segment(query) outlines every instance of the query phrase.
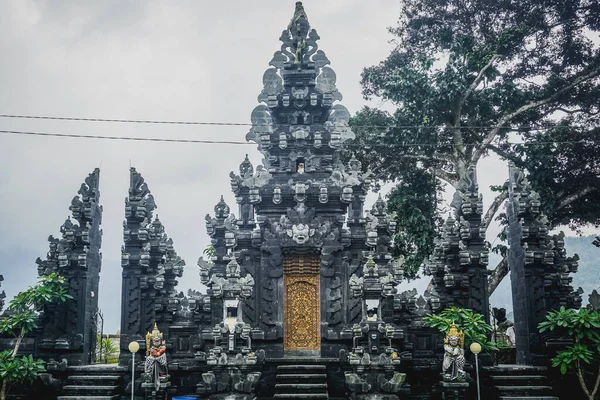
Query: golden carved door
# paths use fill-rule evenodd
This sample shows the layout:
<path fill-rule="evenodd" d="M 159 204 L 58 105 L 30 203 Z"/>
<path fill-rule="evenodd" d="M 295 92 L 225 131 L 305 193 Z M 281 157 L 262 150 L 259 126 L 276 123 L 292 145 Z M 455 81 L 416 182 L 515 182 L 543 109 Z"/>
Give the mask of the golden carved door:
<path fill-rule="evenodd" d="M 284 351 L 320 351 L 320 259 L 316 256 L 286 256 L 283 261 L 284 269 Z"/>

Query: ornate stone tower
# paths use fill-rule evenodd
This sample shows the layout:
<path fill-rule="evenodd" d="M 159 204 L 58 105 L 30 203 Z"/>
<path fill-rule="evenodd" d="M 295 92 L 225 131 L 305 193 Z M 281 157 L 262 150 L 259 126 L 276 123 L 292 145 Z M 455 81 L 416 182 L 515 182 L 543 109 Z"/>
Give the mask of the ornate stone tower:
<path fill-rule="evenodd" d="M 98 308 L 98 298 L 99 276 L 101 268 L 101 255 L 100 251 L 102 234 L 100 227 L 102 216 L 102 208 L 99 203 L 99 169 L 95 169 L 85 180 L 77 194 L 73 199 L 69 208 L 72 214 L 60 228 L 61 238 L 49 237 L 49 250 L 46 260 L 37 259 L 39 276 L 55 272 L 65 277 L 68 283 L 68 293 L 73 297 L 62 304 L 48 306 L 42 315 L 43 335 L 39 348 L 42 355 L 59 360 L 65 357 L 70 365 L 85 365 L 91 363 L 96 339 L 96 315 Z"/>
<path fill-rule="evenodd" d="M 129 195 L 125 200 L 124 243 L 122 250 L 122 263 L 123 271 L 120 354 L 120 362 L 126 364 L 129 360 L 127 346 L 133 340 L 143 341 L 143 335 L 152 330 L 154 323 L 158 323 L 160 330 L 169 336 L 169 325 L 177 309 L 176 291 L 177 277 L 181 277 L 185 263 L 177 254 L 173 247 L 173 241 L 165 233 L 165 229 L 158 217 L 153 217 L 153 213 L 156 208 L 156 203 L 142 176 L 135 169 L 131 167 Z"/>
<path fill-rule="evenodd" d="M 343 97 L 336 87 L 336 77 L 324 52 L 317 47 L 318 34 L 311 28 L 302 4 L 298 1 L 293 18 L 281 36 L 282 48 L 275 53 L 263 78 L 264 87 L 258 98 L 260 103 L 251 114 L 252 127 L 246 136 L 247 141 L 255 142 L 263 156 L 262 164 L 255 169 L 247 157 L 240 165 L 239 174 L 231 173 L 231 185 L 238 205 L 239 217 L 234 217 L 222 199 L 215 208 L 215 217 L 207 216 L 207 228 L 214 250 L 212 265 L 204 265 L 201 273 L 205 276 L 224 276 L 226 265 L 234 259 L 241 265 L 242 275 L 250 274 L 257 283 L 251 296 L 242 300 L 241 313 L 244 321 L 264 331 L 263 345 L 268 357 L 288 355 L 309 355 L 338 356 L 345 328 L 361 321 L 364 308 L 361 299 L 350 295 L 349 278 L 355 273 L 361 275 L 362 267 L 370 256 L 373 263 L 383 269 L 391 269 L 390 244 L 395 225 L 385 213 L 385 203 L 380 200 L 371 214 L 363 212 L 364 203 L 370 180 L 361 170 L 361 163 L 353 157 L 346 166 L 340 159 L 341 144 L 355 137 L 348 124 L 350 116 L 348 110 L 338 102 Z M 393 297 L 377 298 L 379 316 L 393 316 Z M 212 301 L 213 315 L 222 315 L 222 305 L 217 301 Z"/>
<path fill-rule="evenodd" d="M 1 292 L 0 293 L 0 311 L 1 313 L 4 307 L 4 304 L 5 300 L 4 300 L 6 296 L 4 291 L 3 291 Z M 4 279 L 4 278 L 1 274 L 0 277 L 0 285 L 1 287 L 1 283 Z"/>
<path fill-rule="evenodd" d="M 511 163 L 509 167 L 509 196 L 506 208 L 508 220 L 508 241 L 510 248 L 508 260 L 511 273 L 511 280 L 517 351 L 517 363 L 529 365 L 545 365 L 547 358 L 546 344 L 544 338 L 538 332 L 537 325 L 544 320 L 547 312 L 553 309 L 559 309 L 562 305 L 566 308 L 580 308 L 582 300 L 580 294 L 571 287 L 572 278 L 571 273 L 575 273 L 578 267 L 577 258 L 567 258 L 564 243 L 564 234 L 548 235 L 551 228 L 547 218 L 540 210 L 541 203 L 539 194 L 531 189 L 523 173 Z"/>
<path fill-rule="evenodd" d="M 449 216 L 442 228 L 442 234 L 425 269 L 426 273 L 432 276 L 432 282 L 435 294 L 439 296 L 440 304 L 442 308 L 453 306 L 468 308 L 483 315 L 486 321 L 489 321 L 489 306 L 487 286 L 487 267 L 489 260 L 489 248 L 485 241 L 485 230 L 482 226 L 483 201 L 478 189 L 476 171 L 474 167 L 470 167 L 466 177 L 461 183 L 454 196 L 452 207 L 454 211 L 454 216 Z"/>

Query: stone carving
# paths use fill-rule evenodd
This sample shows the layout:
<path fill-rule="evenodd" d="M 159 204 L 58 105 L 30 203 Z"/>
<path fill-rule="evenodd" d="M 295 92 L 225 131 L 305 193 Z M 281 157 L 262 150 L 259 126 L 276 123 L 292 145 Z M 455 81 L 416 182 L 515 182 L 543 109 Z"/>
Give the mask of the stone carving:
<path fill-rule="evenodd" d="M 449 332 L 448 332 L 444 341 L 444 356 L 442 368 L 443 374 L 443 379 L 446 381 L 456 381 L 463 382 L 466 378 L 466 374 L 464 370 L 465 363 L 464 352 L 464 333 L 458 330 L 453 323 Z"/>
<path fill-rule="evenodd" d="M 247 369 L 264 362 L 264 350 L 255 351 L 252 347 L 252 339 L 265 337 L 261 331 L 253 328 L 243 320 L 243 309 L 242 302 L 251 298 L 253 294 L 254 278 L 249 274 L 242 275 L 241 267 L 236 258 L 233 254 L 224 270 L 220 269 L 218 264 L 209 264 L 200 259 L 201 277 L 208 287 L 208 294 L 215 299 L 222 301 L 221 322 L 214 326 L 209 335 L 213 342 L 203 361 L 214 369 L 202 375 L 202 382 L 198 384 L 196 390 L 198 394 L 224 393 L 238 393 L 249 394 L 236 397 L 242 399 L 249 399 L 254 398 L 253 393 L 260 377 L 261 373 L 255 370 Z"/>
<path fill-rule="evenodd" d="M 271 222 L 268 237 L 279 239 L 281 247 L 300 246 L 321 246 L 325 238 L 332 234 L 332 227 L 330 221 L 324 221 L 314 215 L 316 210 L 307 208 L 301 202 L 293 209 L 288 209 L 287 214 L 280 217 L 279 221 Z"/>
<path fill-rule="evenodd" d="M 0 293 L 0 312 L 2 312 L 4 306 L 5 300 L 4 300 L 6 296 L 4 291 L 3 291 L 1 292 Z M 4 279 L 4 278 L 0 273 L 0 287 L 1 287 L 2 282 Z"/>
<path fill-rule="evenodd" d="M 43 326 L 43 335 L 40 346 L 49 357 L 64 358 L 72 365 L 83 365 L 91 363 L 93 350 L 95 345 L 95 336 L 87 334 L 95 327 L 93 318 L 98 308 L 99 275 L 101 267 L 101 255 L 100 251 L 102 234 L 100 227 L 102 216 L 102 208 L 99 203 L 99 169 L 95 169 L 85 180 L 69 207 L 71 214 L 60 228 L 61 238 L 49 237 L 49 251 L 45 260 L 37 259 L 38 271 L 39 276 L 51 273 L 62 275 L 68 281 L 68 292 L 73 298 L 59 305 L 47 306 L 42 316 Z"/>
<path fill-rule="evenodd" d="M 227 264 L 225 277 L 217 276 L 219 275 L 213 273 L 206 285 L 209 287 L 208 293 L 211 297 L 220 298 L 247 298 L 251 296 L 254 285 L 254 278 L 249 274 L 242 277 L 240 273 L 240 267 L 234 257 L 232 257 L 230 262 Z"/>
<path fill-rule="evenodd" d="M 600 313 L 600 295 L 597 290 L 593 290 L 591 294 L 589 295 L 589 299 L 588 308 L 591 310 L 599 311 Z M 1 306 L 0 309 L 1 311 Z"/>
<path fill-rule="evenodd" d="M 167 359 L 165 342 L 163 339 L 163 335 L 158 329 L 156 323 L 152 331 L 146 334 L 146 356 L 144 364 L 144 383 L 150 384 L 146 386 L 152 388 L 157 392 L 163 390 L 170 385 L 168 378 Z"/>
<path fill-rule="evenodd" d="M 362 268 L 362 274 L 360 278 L 355 272 L 350 278 L 349 283 L 351 296 L 360 299 L 362 303 L 361 322 L 351 327 L 352 351 L 348 356 L 343 350 L 340 355 L 341 360 L 350 364 L 352 371 L 346 372 L 345 377 L 346 384 L 352 395 L 352 399 L 383 398 L 385 394 L 395 395 L 401 391 L 406 377 L 406 373 L 400 373 L 397 369 L 401 362 L 402 354 L 392 344 L 392 339 L 401 339 L 405 336 L 403 330 L 390 323 L 385 323 L 382 315 L 383 300 L 395 294 L 397 284 L 391 263 L 379 267 L 371 254 Z M 379 207 L 381 215 L 384 216 L 384 208 L 380 205 L 375 207 L 375 213 Z"/>
<path fill-rule="evenodd" d="M 530 186 L 522 172 L 512 164 L 509 164 L 509 198 L 507 204 L 509 254 L 508 263 L 511 276 L 515 325 L 517 363 L 544 364 L 544 344 L 537 330 L 537 325 L 544 320 L 547 312 L 552 309 L 564 308 L 580 308 L 582 299 L 580 294 L 571 287 L 572 278 L 570 274 L 577 271 L 577 256 L 571 258 L 567 257 L 564 242 L 564 234 L 548 235 L 551 228 L 547 219 L 540 210 L 540 197 Z"/>
<path fill-rule="evenodd" d="M 455 194 L 452 204 L 454 215 L 448 217 L 441 230 L 441 237 L 438 241 L 433 253 L 425 267 L 425 272 L 432 276 L 432 283 L 439 298 L 443 309 L 453 305 L 471 309 L 483 315 L 485 319 L 489 322 L 489 311 L 487 289 L 487 265 L 489 261 L 489 246 L 485 241 L 485 230 L 482 226 L 483 203 L 481 195 L 479 194 L 475 168 L 470 166 L 467 176 L 461 183 Z"/>
<path fill-rule="evenodd" d="M 153 213 L 157 206 L 144 179 L 135 169 L 131 167 L 129 195 L 125 201 L 124 244 L 122 251 L 123 284 L 122 289 L 124 303 L 121 318 L 121 347 L 120 364 L 128 364 L 127 346 L 129 342 L 143 338 L 146 332 L 151 331 L 155 323 L 162 327 L 173 320 L 179 299 L 176 289 L 178 277 L 182 276 L 185 263 L 175 251 L 172 239 L 166 235 L 164 226 L 158 216 L 154 217 Z"/>

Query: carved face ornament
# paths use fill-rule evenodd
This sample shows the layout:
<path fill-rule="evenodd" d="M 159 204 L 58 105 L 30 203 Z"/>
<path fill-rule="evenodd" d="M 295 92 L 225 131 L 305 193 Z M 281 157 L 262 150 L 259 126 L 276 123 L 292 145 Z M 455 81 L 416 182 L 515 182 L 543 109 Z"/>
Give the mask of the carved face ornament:
<path fill-rule="evenodd" d="M 448 337 L 448 342 L 450 345 L 450 346 L 454 347 L 458 346 L 458 343 L 460 339 L 458 336 L 452 336 Z"/>
<path fill-rule="evenodd" d="M 293 225 L 291 230 L 287 229 L 287 234 L 299 245 L 305 244 L 315 233 L 315 229 L 311 229 L 308 225 L 300 223 L 300 224 Z"/>

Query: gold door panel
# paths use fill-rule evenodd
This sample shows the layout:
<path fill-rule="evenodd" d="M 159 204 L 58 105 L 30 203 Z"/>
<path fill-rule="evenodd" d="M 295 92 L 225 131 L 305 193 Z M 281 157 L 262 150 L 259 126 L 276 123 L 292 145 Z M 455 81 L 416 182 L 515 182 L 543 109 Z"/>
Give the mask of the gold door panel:
<path fill-rule="evenodd" d="M 312 351 L 320 350 L 320 279 L 319 268 L 320 262 L 317 256 L 293 256 L 284 258 L 284 347 L 285 351 L 304 350 Z"/>

